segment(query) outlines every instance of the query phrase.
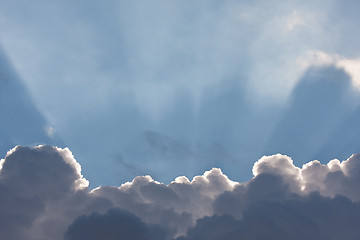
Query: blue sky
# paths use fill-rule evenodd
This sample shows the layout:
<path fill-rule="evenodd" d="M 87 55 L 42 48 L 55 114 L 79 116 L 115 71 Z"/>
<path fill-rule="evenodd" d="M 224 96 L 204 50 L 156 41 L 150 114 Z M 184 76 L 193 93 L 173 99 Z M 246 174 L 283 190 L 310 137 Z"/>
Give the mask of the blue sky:
<path fill-rule="evenodd" d="M 240 1 L 109 1 L 105 3 L 98 1 L 52 1 L 11 1 L 1 0 L 0 7 L 1 68 L 8 77 L 8 82 L 2 79 L 2 96 L 1 105 L 4 109 L 0 131 L 3 143 L 2 156 L 13 146 L 47 144 L 69 147 L 82 166 L 83 172 L 94 187 L 101 185 L 118 185 L 139 175 L 149 174 L 159 181 L 168 183 L 179 175 L 193 176 L 215 167 L 220 167 L 232 179 L 243 181 L 250 178 L 252 164 L 262 156 L 280 153 L 290 155 L 298 167 L 314 159 L 326 162 L 334 158 L 345 159 L 360 148 L 354 141 L 360 134 L 356 119 L 360 117 L 358 92 L 360 88 L 360 35 L 357 30 L 359 2 L 355 1 L 260 1 L 254 2 Z"/>
<path fill-rule="evenodd" d="M 360 33 L 360 1 L 321 0 L 197 1 L 173 0 L 135 1 L 84 1 L 0 0 L 0 235 L 7 240 L 108 240 L 123 239 L 156 240 L 224 240 L 247 239 L 276 240 L 281 239 L 358 240 L 360 225 Z"/>

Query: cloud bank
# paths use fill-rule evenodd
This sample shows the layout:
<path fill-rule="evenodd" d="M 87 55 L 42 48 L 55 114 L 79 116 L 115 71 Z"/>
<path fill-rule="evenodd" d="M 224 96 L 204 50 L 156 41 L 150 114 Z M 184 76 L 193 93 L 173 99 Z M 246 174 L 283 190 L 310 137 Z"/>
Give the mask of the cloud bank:
<path fill-rule="evenodd" d="M 251 177 L 248 173 L 254 159 L 279 152 L 293 157 L 299 165 L 316 158 L 323 162 L 336 157 L 343 159 L 360 150 L 357 140 L 360 135 L 358 127 L 360 109 L 358 105 L 359 99 L 350 99 L 359 85 L 360 35 L 358 29 L 360 1 L 352 1 L 345 4 L 340 0 L 290 1 L 285 4 L 281 0 L 255 2 L 227 0 L 223 1 L 192 2 L 159 0 L 148 2 L 136 2 L 109 0 L 106 4 L 81 0 L 76 2 L 70 1 L 53 2 L 38 0 L 31 4 L 27 0 L 9 1 L 0 1 L 0 41 L 9 60 L 0 51 L 0 108 L 5 117 L 0 120 L 0 133 L 3 144 L 0 148 L 0 156 L 15 145 L 63 145 L 56 139 L 57 133 L 72 150 L 82 164 L 84 172 L 94 186 L 125 182 L 146 171 L 160 181 L 168 183 L 180 173 L 193 177 L 214 166 L 220 167 L 233 179 L 243 181 Z M 231 169 L 245 169 L 241 174 Z M 304 146 L 305 152 L 296 146 Z M 113 167 L 116 160 L 118 167 Z"/>
<path fill-rule="evenodd" d="M 300 168 L 294 165 L 290 157 L 279 154 L 263 157 L 254 163 L 252 180 L 240 183 L 230 180 L 220 169 L 214 168 L 190 180 L 182 175 L 167 185 L 157 182 L 149 176 L 138 176 L 133 181 L 125 183 L 120 186 L 102 186 L 92 190 L 88 187 L 90 183 L 81 175 L 81 167 L 77 162 L 69 149 L 47 146 L 39 146 L 32 148 L 17 146 L 8 152 L 5 158 L 1 160 L 0 183 L 0 230 L 4 239 L 40 239 L 90 240 L 133 239 L 179 240 L 204 239 L 358 239 L 360 216 L 360 191 L 358 187 L 360 182 L 360 154 L 354 155 L 343 161 L 335 159 L 323 164 L 315 160 L 305 164 Z"/>

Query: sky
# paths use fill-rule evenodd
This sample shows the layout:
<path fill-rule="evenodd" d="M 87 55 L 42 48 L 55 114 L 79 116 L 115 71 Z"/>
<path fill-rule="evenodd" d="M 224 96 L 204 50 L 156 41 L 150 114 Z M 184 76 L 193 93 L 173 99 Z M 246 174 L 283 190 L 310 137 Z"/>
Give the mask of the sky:
<path fill-rule="evenodd" d="M 0 0 L 0 157 L 1 161 L 0 188 L 4 192 L 0 206 L 0 227 L 9 239 L 93 239 L 117 239 L 122 235 L 132 239 L 167 239 L 171 240 L 248 238 L 265 239 L 356 239 L 360 212 L 357 186 L 360 176 L 358 165 L 360 148 L 360 34 L 358 30 L 360 2 L 355 0 L 267 1 L 224 0 L 196 1 L 165 0 L 143 1 L 50 1 Z M 330 222 L 327 211 L 333 215 Z"/>

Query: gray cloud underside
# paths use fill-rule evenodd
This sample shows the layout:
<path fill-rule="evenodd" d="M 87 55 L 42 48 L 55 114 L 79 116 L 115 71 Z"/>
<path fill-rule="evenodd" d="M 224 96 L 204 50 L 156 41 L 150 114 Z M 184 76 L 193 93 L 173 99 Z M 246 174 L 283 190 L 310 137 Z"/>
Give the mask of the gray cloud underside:
<path fill-rule="evenodd" d="M 81 169 L 69 149 L 47 146 L 40 146 L 32 148 L 18 146 L 10 151 L 1 162 L 0 183 L 0 231 L 3 239 L 25 239 L 34 240 L 57 239 L 76 240 L 145 239 L 150 240 L 233 239 L 358 239 L 360 226 L 360 191 L 358 187 L 360 182 L 360 155 L 353 155 L 345 161 L 333 160 L 324 165 L 317 161 L 309 162 L 300 168 L 295 166 L 291 158 L 280 154 L 262 157 L 254 164 L 253 171 L 254 177 L 247 182 L 240 183 L 232 181 L 219 169 L 215 168 L 190 180 L 185 177 L 178 177 L 168 185 L 157 182 L 149 176 L 138 176 L 131 182 L 124 183 L 120 187 L 110 186 L 102 186 L 92 190 L 88 186 L 88 182 L 81 174 Z"/>

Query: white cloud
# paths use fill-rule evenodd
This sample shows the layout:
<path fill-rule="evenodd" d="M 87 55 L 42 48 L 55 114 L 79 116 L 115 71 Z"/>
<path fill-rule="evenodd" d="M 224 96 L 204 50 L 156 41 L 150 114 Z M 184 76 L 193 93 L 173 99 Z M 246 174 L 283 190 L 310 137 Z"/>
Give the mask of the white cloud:
<path fill-rule="evenodd" d="M 305 70 L 312 66 L 320 67 L 327 66 L 334 66 L 345 71 L 351 78 L 352 83 L 355 89 L 360 90 L 360 58 L 346 58 L 346 57 L 334 54 L 330 54 L 323 51 L 317 50 L 308 51 L 306 55 L 298 59 L 298 63 L 304 71 Z"/>
<path fill-rule="evenodd" d="M 90 191 L 87 180 L 81 175 L 81 168 L 74 158 L 70 150 L 56 147 L 42 146 L 31 148 L 18 146 L 11 150 L 2 161 L 3 167 L 0 173 L 0 201 L 0 229 L 4 237 L 9 240 L 26 238 L 32 240 L 63 239 L 64 232 L 69 240 L 92 233 L 87 239 L 92 239 L 98 234 L 104 234 L 103 230 L 115 239 L 127 233 L 107 226 L 123 222 L 144 230 L 133 234 L 145 234 L 149 240 L 153 234 L 165 239 L 173 239 L 187 233 L 187 239 L 192 239 L 198 226 L 208 230 L 201 232 L 202 239 L 209 234 L 212 220 L 221 225 L 229 223 L 233 231 L 242 236 L 252 230 L 242 230 L 242 224 L 248 222 L 250 213 L 257 222 L 264 218 L 272 218 L 271 211 L 286 211 L 274 220 L 274 224 L 287 224 L 292 221 L 304 224 L 301 208 L 305 205 L 318 211 L 319 215 L 314 215 L 312 211 L 308 212 L 307 221 L 321 222 L 328 213 L 336 215 L 350 208 L 356 216 L 360 215 L 360 208 L 356 202 L 360 200 L 360 192 L 358 187 L 360 183 L 360 155 L 353 155 L 345 161 L 331 160 L 327 165 L 315 160 L 300 167 L 294 166 L 292 158 L 279 154 L 263 157 L 256 162 L 253 169 L 254 176 L 250 181 L 242 183 L 232 181 L 219 169 L 215 168 L 190 180 L 182 175 L 167 185 L 158 182 L 149 176 L 138 176 L 132 181 L 118 187 L 102 186 Z M 325 239 L 327 226 L 314 225 L 319 229 L 319 239 Z M 286 231 L 278 234 L 298 234 L 297 229 L 289 225 Z M 358 228 L 353 228 L 348 224 L 346 236 L 356 233 Z M 272 225 L 263 225 L 262 230 L 273 232 Z M 217 234 L 224 235 L 226 228 L 220 228 Z M 339 221 L 344 221 L 343 215 L 338 215 Z M 285 209 L 294 208 L 293 212 Z M 226 218 L 223 214 L 231 215 Z M 339 198 L 338 194 L 345 196 Z"/>

